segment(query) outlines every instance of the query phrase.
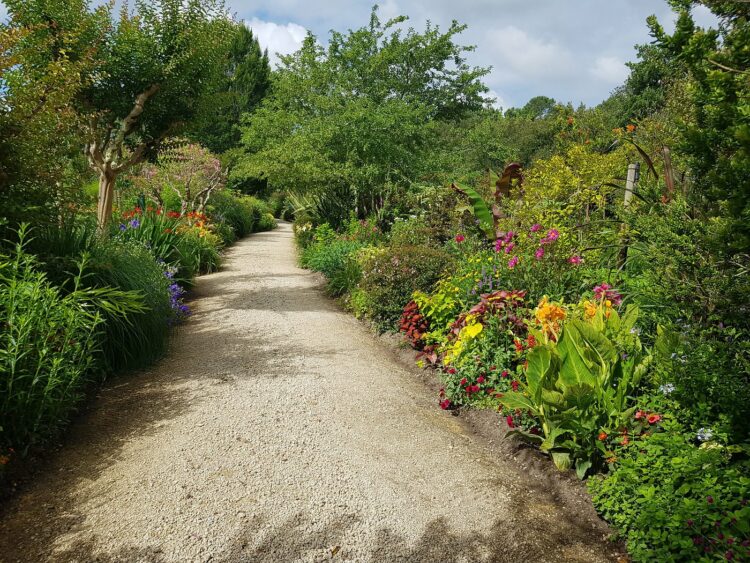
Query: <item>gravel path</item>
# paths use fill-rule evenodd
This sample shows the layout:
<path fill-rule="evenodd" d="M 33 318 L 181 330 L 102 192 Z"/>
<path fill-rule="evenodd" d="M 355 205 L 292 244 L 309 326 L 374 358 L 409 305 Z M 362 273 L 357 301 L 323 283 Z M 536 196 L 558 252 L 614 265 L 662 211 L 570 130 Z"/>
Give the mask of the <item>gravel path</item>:
<path fill-rule="evenodd" d="M 555 498 L 551 485 L 530 477 L 514 460 L 497 455 L 458 418 L 438 409 L 436 396 L 363 326 L 323 295 L 319 276 L 297 268 L 290 225 L 284 223 L 276 231 L 254 235 L 230 249 L 225 270 L 199 279 L 193 319 L 177 331 L 169 357 L 139 375 L 119 378 L 102 391 L 89 412 L 74 424 L 65 447 L 48 461 L 43 471 L 3 509 L 0 521 L 0 561 L 153 561 L 157 562 L 312 561 L 612 561 L 616 552 L 603 538 L 607 528 L 592 521 L 590 512 Z"/>

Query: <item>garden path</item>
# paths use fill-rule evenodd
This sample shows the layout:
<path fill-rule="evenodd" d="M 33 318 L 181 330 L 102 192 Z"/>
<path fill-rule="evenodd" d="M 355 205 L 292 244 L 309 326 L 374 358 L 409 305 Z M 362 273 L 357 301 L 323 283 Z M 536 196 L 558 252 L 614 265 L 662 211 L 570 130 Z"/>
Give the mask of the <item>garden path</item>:
<path fill-rule="evenodd" d="M 559 499 L 550 484 L 531 477 L 511 459 L 498 456 L 460 419 L 438 409 L 436 395 L 361 324 L 323 295 L 320 276 L 297 268 L 291 227 L 283 222 L 277 230 L 248 237 L 230 250 L 223 271 L 198 279 L 193 319 L 177 330 L 169 356 L 149 370 L 113 380 L 73 426 L 64 448 L 50 458 L 43 469 L 3 510 L 0 519 L 0 561 L 153 561 L 157 562 L 312 561 L 608 561 L 616 559 L 616 549 L 605 541 L 606 527 L 595 523 L 590 514 Z"/>

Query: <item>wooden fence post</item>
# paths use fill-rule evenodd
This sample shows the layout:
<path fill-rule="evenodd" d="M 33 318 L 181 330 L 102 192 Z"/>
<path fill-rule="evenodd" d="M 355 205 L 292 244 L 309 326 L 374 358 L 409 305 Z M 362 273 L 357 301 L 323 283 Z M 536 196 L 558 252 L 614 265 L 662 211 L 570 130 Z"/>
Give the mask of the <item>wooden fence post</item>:
<path fill-rule="evenodd" d="M 629 164 L 628 168 L 623 205 L 625 209 L 629 208 L 634 193 L 635 193 L 640 172 L 640 163 Z M 629 238 L 627 234 L 627 228 L 624 222 L 621 226 L 621 235 L 620 250 L 618 258 L 618 269 L 621 269 L 625 264 L 627 257 Z"/>

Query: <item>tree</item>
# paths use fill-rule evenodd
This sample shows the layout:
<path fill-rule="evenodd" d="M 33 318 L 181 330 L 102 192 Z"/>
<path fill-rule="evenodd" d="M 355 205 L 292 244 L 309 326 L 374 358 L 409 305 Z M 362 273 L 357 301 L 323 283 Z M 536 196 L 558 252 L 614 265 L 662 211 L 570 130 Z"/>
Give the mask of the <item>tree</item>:
<path fill-rule="evenodd" d="M 63 206 L 71 203 L 80 179 L 78 174 L 85 169 L 85 163 L 75 157 L 80 153 L 77 116 L 74 101 L 82 86 L 81 78 L 94 67 L 93 51 L 89 46 L 95 43 L 104 11 L 98 10 L 78 19 L 65 16 L 76 3 L 71 0 L 47 1 L 46 12 L 41 12 L 35 4 L 8 0 L 10 15 L 7 25 L 0 25 L 0 197 L 4 203 L 0 213 L 13 225 L 23 221 L 50 221 L 58 217 Z M 62 19 L 67 25 L 56 25 Z"/>
<path fill-rule="evenodd" d="M 382 24 L 373 9 L 369 25 L 346 33 L 332 32 L 327 49 L 322 48 L 311 34 L 307 37 L 299 51 L 284 58 L 273 82 L 272 93 L 248 119 L 243 128 L 244 153 L 232 173 L 233 178 L 266 178 L 273 188 L 285 188 L 301 192 L 317 192 L 343 199 L 346 207 L 363 216 L 381 208 L 390 194 L 407 186 L 425 170 L 424 155 L 432 134 L 432 123 L 458 119 L 485 104 L 481 94 L 487 90 L 480 80 L 487 70 L 467 66 L 462 55 L 468 48 L 457 45 L 454 38 L 465 28 L 454 22 L 445 33 L 428 24 L 423 33 L 398 29 L 406 18 L 397 18 Z"/>
<path fill-rule="evenodd" d="M 266 94 L 270 85 L 270 68 L 267 51 L 262 51 L 257 39 L 244 23 L 238 23 L 225 62 L 222 82 L 217 92 L 209 99 L 192 136 L 214 152 L 221 153 L 238 146 L 241 138 L 240 123 L 242 114 L 252 112 L 260 103 Z"/>
<path fill-rule="evenodd" d="M 104 229 L 110 220 L 115 182 L 120 174 L 153 154 L 162 141 L 194 118 L 202 102 L 216 87 L 234 27 L 220 0 L 136 0 L 133 13 L 124 6 L 118 18 L 113 18 L 109 8 L 94 10 L 97 34 L 90 43 L 71 46 L 73 57 L 82 57 L 82 53 L 95 49 L 95 65 L 81 78 L 82 86 L 76 96 L 75 105 L 84 130 L 86 158 L 99 177 L 98 218 L 100 229 Z M 47 58 L 53 60 L 63 52 L 57 38 L 83 21 L 92 20 L 88 0 L 65 2 L 42 0 L 11 0 L 8 4 L 11 15 L 18 24 L 33 29 L 40 40 L 49 36 Z"/>
<path fill-rule="evenodd" d="M 690 74 L 691 86 L 690 90 L 694 111 L 694 118 L 681 124 L 683 138 L 679 148 L 688 155 L 694 183 L 694 193 L 704 213 L 728 219 L 719 245 L 726 251 L 747 253 L 750 249 L 750 48 L 750 2 L 671 0 L 678 17 L 674 34 L 667 35 L 654 17 L 649 20 L 651 31 L 659 46 L 675 60 L 686 66 Z M 690 14 L 690 8 L 700 4 L 710 8 L 720 21 L 719 29 L 701 29 L 696 26 Z"/>

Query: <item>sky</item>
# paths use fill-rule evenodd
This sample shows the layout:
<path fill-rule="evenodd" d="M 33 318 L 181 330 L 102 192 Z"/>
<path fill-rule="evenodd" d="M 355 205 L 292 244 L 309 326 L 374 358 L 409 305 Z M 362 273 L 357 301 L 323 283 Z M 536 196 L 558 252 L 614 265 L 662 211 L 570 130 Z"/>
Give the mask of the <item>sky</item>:
<path fill-rule="evenodd" d="M 457 38 L 462 45 L 475 45 L 476 50 L 466 56 L 470 64 L 493 68 L 484 80 L 500 108 L 519 107 L 536 95 L 545 95 L 564 103 L 595 105 L 605 99 L 629 75 L 625 63 L 636 59 L 634 45 L 650 42 L 645 19 L 654 13 L 668 31 L 673 27 L 673 14 L 664 0 L 381 0 L 379 11 L 382 21 L 398 15 L 409 15 L 409 24 L 420 32 L 428 20 L 446 30 L 453 19 L 469 27 Z M 332 28 L 339 31 L 361 27 L 368 23 L 373 0 L 225 0 L 229 9 L 255 32 L 263 48 L 267 48 L 273 62 L 277 61 L 276 53 L 290 53 L 297 50 L 309 29 L 324 46 Z M 706 26 L 715 22 L 709 11 L 702 7 L 693 12 L 697 23 Z M 5 7 L 0 0 L 0 19 L 5 17 Z"/>

